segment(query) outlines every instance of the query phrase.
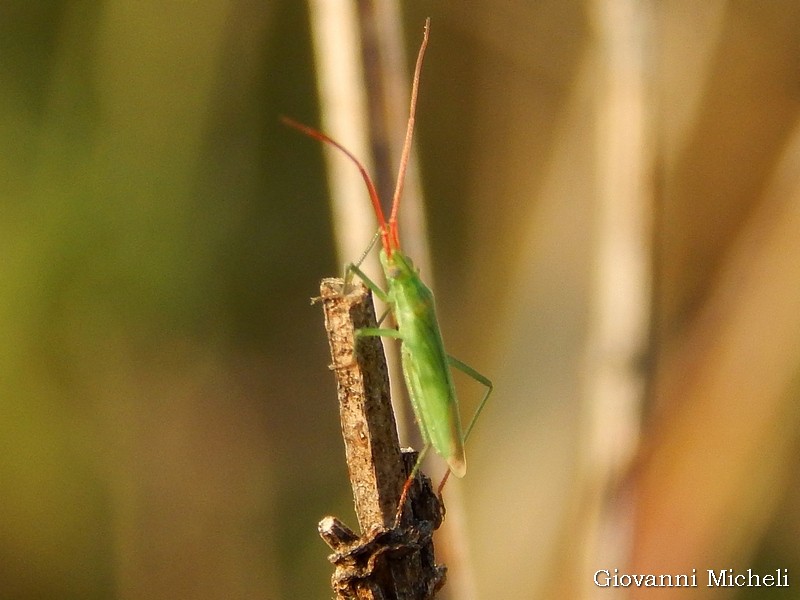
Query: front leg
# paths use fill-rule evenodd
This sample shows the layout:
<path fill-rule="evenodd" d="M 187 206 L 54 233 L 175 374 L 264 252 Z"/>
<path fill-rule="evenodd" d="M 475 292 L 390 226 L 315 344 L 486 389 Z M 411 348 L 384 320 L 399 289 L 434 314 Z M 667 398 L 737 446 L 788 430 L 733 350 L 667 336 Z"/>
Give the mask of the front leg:
<path fill-rule="evenodd" d="M 346 266 L 345 287 L 346 288 L 351 278 L 350 275 L 354 273 L 359 276 L 359 277 L 370 290 L 383 302 L 390 305 L 390 300 L 388 294 L 383 290 L 362 271 L 358 265 L 351 263 Z"/>

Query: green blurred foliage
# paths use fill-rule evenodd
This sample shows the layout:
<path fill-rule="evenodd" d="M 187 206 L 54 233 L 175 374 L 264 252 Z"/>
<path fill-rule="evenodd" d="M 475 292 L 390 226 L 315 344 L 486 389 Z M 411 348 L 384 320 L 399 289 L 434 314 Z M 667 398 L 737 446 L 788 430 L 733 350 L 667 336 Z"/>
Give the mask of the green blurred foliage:
<path fill-rule="evenodd" d="M 167 532 L 146 529 L 148 520 L 165 504 L 181 502 L 146 490 L 165 473 L 125 471 L 154 447 L 149 433 L 135 434 L 150 420 L 179 412 L 167 435 L 195 435 L 191 421 L 198 407 L 179 398 L 203 396 L 214 407 L 213 418 L 229 418 L 233 438 L 238 418 L 255 422 L 254 439 L 265 437 L 275 453 L 250 448 L 250 469 L 282 477 L 312 459 L 294 460 L 305 439 L 296 432 L 315 429 L 313 402 L 300 407 L 297 400 L 327 378 L 324 346 L 315 312 L 307 306 L 320 276 L 334 269 L 319 149 L 298 142 L 277 123 L 279 113 L 314 115 L 314 87 L 303 5 L 289 2 L 260 6 L 231 2 L 174 3 L 86 2 L 7 2 L 0 6 L 0 254 L 0 329 L 4 343 L 0 371 L 0 598 L 108 598 L 126 590 L 124 579 L 149 572 L 134 557 L 147 554 Z M 289 548 L 297 535 L 265 520 L 252 533 L 264 550 L 252 559 L 259 584 L 241 595 L 268 597 L 281 585 L 267 549 L 271 535 L 284 535 Z M 275 510 L 258 477 L 250 490 L 257 514 Z M 203 458 L 203 436 L 181 448 L 188 460 Z M 158 583 L 126 586 L 147 598 L 159 595 Z M 317 547 L 318 589 L 325 586 L 324 548 Z M 321 506 L 302 518 L 311 537 Z M 177 458 L 165 453 L 153 460 L 164 465 Z M 168 564 L 181 556 L 154 553 Z M 230 443 L 226 437 L 215 448 L 224 454 Z M 217 500 L 223 506 L 239 502 L 234 496 Z M 173 483 L 176 495 L 193 493 Z M 200 431 L 217 432 L 213 421 Z M 310 362 L 317 376 L 304 374 Z"/>

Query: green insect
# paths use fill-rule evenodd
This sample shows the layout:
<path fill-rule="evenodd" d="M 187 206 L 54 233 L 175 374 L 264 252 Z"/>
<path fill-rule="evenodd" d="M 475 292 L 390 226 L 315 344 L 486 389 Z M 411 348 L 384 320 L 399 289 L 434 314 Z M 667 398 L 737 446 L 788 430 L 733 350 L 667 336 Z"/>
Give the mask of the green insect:
<path fill-rule="evenodd" d="M 399 241 L 397 216 L 412 139 L 421 67 L 428 40 L 429 22 L 426 22 L 424 37 L 418 55 L 413 82 L 409 120 L 390 217 L 386 220 L 375 186 L 363 165 L 350 151 L 325 134 L 287 118 L 282 118 L 286 124 L 317 140 L 330 144 L 345 154 L 358 168 L 365 182 L 379 226 L 378 234 L 381 240 L 380 260 L 388 286 L 386 292 L 367 277 L 359 267 L 360 263 L 347 265 L 347 279 L 356 273 L 374 293 L 388 305 L 395 318 L 397 329 L 369 328 L 357 330 L 357 336 L 379 336 L 400 339 L 402 368 L 413 410 L 424 440 L 424 447 L 403 491 L 401 507 L 409 486 L 417 472 L 423 458 L 431 446 L 448 463 L 449 471 L 440 485 L 440 491 L 450 472 L 461 478 L 466 472 L 464 444 L 494 388 L 491 381 L 470 367 L 446 353 L 436 315 L 433 293 L 422 281 L 410 258 L 403 253 Z M 449 367 L 459 369 L 486 387 L 486 392 L 466 430 L 462 430 L 457 398 Z"/>

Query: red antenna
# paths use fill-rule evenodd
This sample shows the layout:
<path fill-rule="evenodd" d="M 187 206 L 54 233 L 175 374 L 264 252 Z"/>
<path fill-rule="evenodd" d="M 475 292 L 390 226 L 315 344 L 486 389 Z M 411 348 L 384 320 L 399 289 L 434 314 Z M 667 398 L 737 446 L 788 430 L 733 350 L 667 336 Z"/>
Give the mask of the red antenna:
<path fill-rule="evenodd" d="M 397 181 L 392 203 L 392 208 L 388 225 L 390 236 L 390 244 L 393 249 L 399 249 L 399 242 L 397 218 L 400 200 L 403 191 L 404 181 L 411 149 L 414 129 L 416 108 L 420 77 L 423 61 L 429 38 L 430 24 L 430 18 L 427 18 L 425 24 L 423 38 L 417 57 L 413 79 L 409 113 L 406 135 L 402 152 Z M 387 251 L 387 256 L 391 256 L 391 252 Z"/>
<path fill-rule="evenodd" d="M 298 130 L 308 136 L 331 145 L 341 151 L 357 166 L 367 187 L 368 191 L 379 226 L 382 245 L 387 257 L 391 257 L 392 253 L 400 248 L 397 219 L 398 210 L 411 149 L 414 129 L 416 107 L 422 64 L 429 37 L 430 19 L 428 18 L 425 23 L 423 39 L 417 58 L 413 80 L 408 123 L 398 174 L 389 221 L 386 221 L 375 186 L 364 166 L 348 149 L 324 133 L 284 116 L 280 117 L 283 123 Z"/>
<path fill-rule="evenodd" d="M 382 244 L 384 248 L 388 248 L 388 235 L 389 229 L 386 222 L 377 191 L 373 182 L 366 169 L 360 161 L 345 147 L 325 134 L 315 129 L 300 123 L 286 116 L 279 117 L 283 123 L 298 130 L 308 136 L 323 142 L 330 144 L 345 154 L 358 168 L 367 187 L 368 191 L 379 226 L 381 232 Z"/>

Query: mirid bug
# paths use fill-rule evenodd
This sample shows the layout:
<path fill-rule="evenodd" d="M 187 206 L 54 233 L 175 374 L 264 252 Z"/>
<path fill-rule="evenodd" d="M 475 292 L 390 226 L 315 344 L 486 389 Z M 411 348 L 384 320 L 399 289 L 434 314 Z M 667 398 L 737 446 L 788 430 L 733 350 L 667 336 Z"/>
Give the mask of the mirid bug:
<path fill-rule="evenodd" d="M 421 68 L 428 41 L 430 22 L 426 20 L 423 40 L 418 55 L 413 79 L 409 118 L 390 215 L 387 222 L 374 184 L 361 162 L 347 149 L 324 133 L 284 117 L 284 123 L 315 139 L 330 144 L 346 155 L 358 168 L 365 182 L 379 226 L 378 234 L 381 240 L 380 260 L 388 286 L 385 292 L 360 270 L 360 263 L 348 265 L 345 283 L 356 273 L 380 300 L 384 300 L 395 317 L 397 329 L 378 328 L 362 329 L 356 332 L 358 336 L 381 336 L 400 340 L 402 368 L 412 406 L 425 446 L 404 488 L 398 512 L 398 517 L 409 486 L 430 446 L 448 463 L 449 471 L 462 478 L 466 472 L 464 444 L 494 388 L 491 381 L 470 367 L 446 353 L 436 314 L 433 293 L 423 282 L 409 257 L 404 254 L 400 245 L 397 218 L 412 141 Z M 486 391 L 467 428 L 462 430 L 457 398 L 449 367 L 457 368 L 485 386 Z M 440 485 L 440 491 L 447 478 L 447 474 Z"/>

